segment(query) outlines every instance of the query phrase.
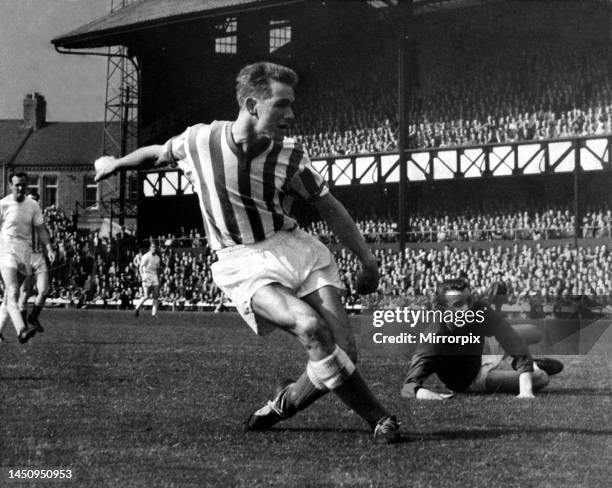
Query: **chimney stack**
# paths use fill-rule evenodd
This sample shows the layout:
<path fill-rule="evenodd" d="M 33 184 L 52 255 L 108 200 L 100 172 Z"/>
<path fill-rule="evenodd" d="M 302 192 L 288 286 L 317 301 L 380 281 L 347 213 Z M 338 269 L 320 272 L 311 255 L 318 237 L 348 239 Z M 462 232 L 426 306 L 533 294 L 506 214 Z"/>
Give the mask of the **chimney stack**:
<path fill-rule="evenodd" d="M 23 123 L 26 128 L 31 128 L 35 131 L 43 126 L 46 121 L 46 102 L 44 97 L 38 93 L 30 93 L 25 96 L 23 103 Z"/>

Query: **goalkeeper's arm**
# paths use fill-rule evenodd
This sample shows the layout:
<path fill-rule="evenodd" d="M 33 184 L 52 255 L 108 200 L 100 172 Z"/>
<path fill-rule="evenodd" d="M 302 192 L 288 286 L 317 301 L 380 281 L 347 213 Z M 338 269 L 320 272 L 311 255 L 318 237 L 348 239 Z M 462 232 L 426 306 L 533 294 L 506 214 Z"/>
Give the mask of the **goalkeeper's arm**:
<path fill-rule="evenodd" d="M 95 161 L 95 167 L 96 171 L 95 180 L 96 182 L 109 177 L 118 171 L 125 169 L 145 169 L 164 166 L 170 163 L 170 157 L 164 149 L 164 145 L 152 145 L 139 148 L 132 152 L 120 158 L 115 158 L 111 156 L 103 156 Z"/>

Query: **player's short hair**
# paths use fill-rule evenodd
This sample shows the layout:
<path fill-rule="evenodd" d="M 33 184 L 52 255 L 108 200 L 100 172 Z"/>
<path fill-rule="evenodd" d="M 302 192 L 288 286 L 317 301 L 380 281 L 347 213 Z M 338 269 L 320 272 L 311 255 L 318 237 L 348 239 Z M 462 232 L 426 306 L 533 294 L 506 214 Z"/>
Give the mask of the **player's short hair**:
<path fill-rule="evenodd" d="M 435 296 L 435 305 L 443 304 L 445 295 L 449 291 L 463 291 L 467 289 L 471 292 L 471 288 L 470 284 L 468 280 L 464 278 L 457 278 L 453 279 L 446 280 L 438 285 Z"/>
<path fill-rule="evenodd" d="M 18 171 L 16 172 L 14 171 L 9 174 L 9 182 L 13 183 L 12 182 L 13 178 L 15 177 L 19 178 L 23 178 L 27 179 L 28 177 L 27 173 L 23 171 Z"/>
<path fill-rule="evenodd" d="M 246 66 L 240 71 L 236 79 L 236 96 L 239 107 L 243 107 L 246 99 L 250 97 L 268 99 L 271 95 L 270 81 L 277 81 L 288 85 L 294 88 L 298 83 L 298 76 L 294 70 L 271 62 L 258 62 Z"/>

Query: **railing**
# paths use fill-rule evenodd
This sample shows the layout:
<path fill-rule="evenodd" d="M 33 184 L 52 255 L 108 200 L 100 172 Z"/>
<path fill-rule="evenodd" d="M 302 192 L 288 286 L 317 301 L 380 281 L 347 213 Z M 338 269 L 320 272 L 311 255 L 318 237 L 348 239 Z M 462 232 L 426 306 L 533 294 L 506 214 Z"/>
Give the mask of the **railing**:
<path fill-rule="evenodd" d="M 442 147 L 427 149 L 415 149 L 407 151 L 407 168 L 408 180 L 413 182 L 418 181 L 473 178 L 488 176 L 497 176 L 568 173 L 574 171 L 577 165 L 583 171 L 608 170 L 612 169 L 612 135 L 606 135 L 546 140 L 535 140 L 457 147 Z M 327 179 L 329 186 L 343 186 L 356 184 L 395 183 L 399 182 L 399 158 L 397 152 L 388 152 L 354 155 L 338 155 L 312 158 L 313 166 Z"/>
<path fill-rule="evenodd" d="M 516 175 L 572 173 L 577 167 L 582 171 L 612 170 L 612 135 L 545 140 L 537 140 L 469 146 L 407 150 L 407 175 L 410 182 Z M 399 182 L 399 152 L 312 157 L 312 164 L 331 186 L 344 186 L 362 184 L 386 184 Z M 194 193 L 191 185 L 179 170 L 141 172 L 143 197 L 153 197 Z"/>
<path fill-rule="evenodd" d="M 575 237 L 573 229 L 542 227 L 532 228 L 510 228 L 506 229 L 490 228 L 472 230 L 446 231 L 443 237 L 438 230 L 420 231 L 407 231 L 408 242 L 468 242 L 491 241 L 526 241 L 564 239 Z M 187 236 L 179 237 L 159 237 L 146 239 L 155 243 L 161 249 L 166 247 L 179 248 L 198 248 L 206 246 L 206 238 L 202 235 L 198 239 Z M 363 232 L 362 234 L 369 244 L 397 243 L 399 239 L 399 233 L 395 230 L 379 232 Z M 581 226 L 579 238 L 612 238 L 612 225 L 602 227 L 592 226 Z M 330 232 L 318 233 L 309 228 L 310 233 L 315 235 L 323 242 L 327 244 L 338 244 L 336 236 Z M 535 233 L 539 234 L 536 239 Z"/>

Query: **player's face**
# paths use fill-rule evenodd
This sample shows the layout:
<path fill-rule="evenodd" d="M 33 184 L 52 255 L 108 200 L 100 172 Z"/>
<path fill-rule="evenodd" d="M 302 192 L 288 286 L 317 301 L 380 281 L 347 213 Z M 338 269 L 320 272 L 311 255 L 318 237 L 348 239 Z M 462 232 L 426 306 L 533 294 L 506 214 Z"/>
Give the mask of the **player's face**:
<path fill-rule="evenodd" d="M 255 131 L 258 136 L 263 136 L 268 137 L 274 140 L 280 140 L 289 134 L 289 131 L 294 120 L 294 116 L 292 105 L 295 99 L 293 88 L 286 84 L 272 80 L 270 83 L 271 95 L 269 98 L 261 99 L 257 99 L 255 107 L 255 116 L 256 118 Z"/>
<path fill-rule="evenodd" d="M 474 299 L 469 288 L 461 291 L 457 290 L 451 290 L 447 291 L 441 301 L 440 306 L 443 310 L 449 310 L 454 313 L 460 311 L 466 311 L 470 309 L 474 302 Z M 444 324 L 446 328 L 453 332 L 456 330 L 456 325 L 452 322 L 445 322 Z"/>
<path fill-rule="evenodd" d="M 11 181 L 11 188 L 13 196 L 19 203 L 24 200 L 26 195 L 27 183 L 27 179 L 14 176 Z"/>
<path fill-rule="evenodd" d="M 446 292 L 441 302 L 441 307 L 446 310 L 450 310 L 454 312 L 459 311 L 467 311 L 473 305 L 474 301 L 471 291 L 472 290 L 466 289 L 461 291 L 457 290 L 450 290 Z"/>

